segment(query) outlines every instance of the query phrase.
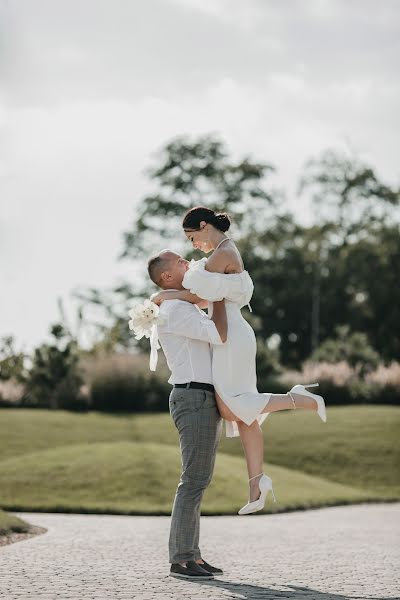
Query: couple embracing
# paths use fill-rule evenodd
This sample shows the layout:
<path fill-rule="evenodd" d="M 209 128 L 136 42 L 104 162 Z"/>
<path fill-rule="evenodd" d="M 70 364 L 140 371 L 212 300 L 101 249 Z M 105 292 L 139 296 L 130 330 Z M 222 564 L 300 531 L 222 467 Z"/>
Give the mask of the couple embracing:
<path fill-rule="evenodd" d="M 309 393 L 306 388 L 318 384 L 296 385 L 286 394 L 261 393 L 257 390 L 256 371 L 256 338 L 253 330 L 241 313 L 242 308 L 249 304 L 254 286 L 235 244 L 226 234 L 230 226 L 230 217 L 224 213 L 217 213 L 205 207 L 196 207 L 188 211 L 183 220 L 183 233 L 194 247 L 210 256 L 191 263 L 172 251 L 165 249 L 148 261 L 148 271 L 150 278 L 162 291 L 152 296 L 152 301 L 160 307 L 159 316 L 158 337 L 171 373 L 169 381 L 173 386 L 169 401 L 170 413 L 179 434 L 182 466 L 182 472 L 176 493 L 172 511 L 169 544 L 170 576 L 198 579 L 206 579 L 222 574 L 222 570 L 206 562 L 199 549 L 200 509 L 202 497 L 212 478 L 217 447 L 221 435 L 222 419 L 226 422 L 226 437 L 240 436 L 246 460 L 249 479 L 249 501 L 238 511 L 241 516 L 262 510 L 269 490 L 274 495 L 271 478 L 263 472 L 263 437 L 261 425 L 270 412 L 298 408 L 316 411 L 322 420 L 327 421 L 323 397 Z M 208 307 L 208 314 L 202 311 Z"/>

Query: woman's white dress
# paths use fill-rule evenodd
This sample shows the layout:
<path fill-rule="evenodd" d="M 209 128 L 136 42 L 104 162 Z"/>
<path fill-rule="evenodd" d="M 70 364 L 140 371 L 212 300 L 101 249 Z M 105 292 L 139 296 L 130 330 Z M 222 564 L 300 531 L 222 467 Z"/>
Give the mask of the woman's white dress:
<path fill-rule="evenodd" d="M 228 324 L 228 332 L 227 341 L 222 345 L 212 346 L 212 367 L 213 383 L 217 393 L 232 412 L 249 426 L 256 418 L 261 425 L 269 413 L 262 413 L 270 398 L 271 394 L 258 392 L 257 388 L 256 367 L 256 339 L 253 329 L 241 314 L 241 308 L 249 304 L 254 289 L 254 285 L 248 271 L 232 274 L 223 274 L 210 272 L 205 269 L 207 258 L 203 258 L 198 261 L 191 260 L 189 269 L 185 274 L 182 283 L 184 287 L 200 297 L 209 301 L 209 312 L 212 311 L 212 302 L 225 299 Z M 238 427 L 235 422 L 226 421 L 226 437 L 234 437 L 239 435 Z"/>

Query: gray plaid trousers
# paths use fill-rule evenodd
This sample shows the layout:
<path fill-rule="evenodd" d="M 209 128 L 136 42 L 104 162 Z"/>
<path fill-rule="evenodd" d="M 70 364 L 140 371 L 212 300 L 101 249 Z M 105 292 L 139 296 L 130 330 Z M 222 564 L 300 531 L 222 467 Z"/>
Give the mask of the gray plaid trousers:
<path fill-rule="evenodd" d="M 169 563 L 176 563 L 202 558 L 199 547 L 200 521 L 200 508 L 202 497 L 212 478 L 214 467 L 217 447 L 221 436 L 222 426 L 222 421 L 217 408 L 214 393 L 204 390 L 180 388 L 173 388 L 170 395 L 169 402 L 170 412 L 175 425 L 179 433 L 182 467 L 182 471 L 175 497 L 172 511 L 169 541 Z"/>

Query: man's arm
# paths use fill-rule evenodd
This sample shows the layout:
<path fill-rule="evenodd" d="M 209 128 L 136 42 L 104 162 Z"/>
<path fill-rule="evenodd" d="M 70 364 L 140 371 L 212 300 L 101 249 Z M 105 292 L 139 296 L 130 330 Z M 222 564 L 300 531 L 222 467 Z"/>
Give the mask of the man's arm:
<path fill-rule="evenodd" d="M 220 336 L 221 340 L 225 343 L 227 339 L 227 334 L 228 328 L 226 310 L 225 304 L 225 300 L 213 302 L 213 314 L 211 320 L 214 322 Z"/>

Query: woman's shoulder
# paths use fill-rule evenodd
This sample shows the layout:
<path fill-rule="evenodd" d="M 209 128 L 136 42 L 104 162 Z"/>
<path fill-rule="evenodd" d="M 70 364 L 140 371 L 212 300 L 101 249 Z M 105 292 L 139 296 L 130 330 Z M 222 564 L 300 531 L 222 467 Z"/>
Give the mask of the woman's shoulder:
<path fill-rule="evenodd" d="M 241 262 L 236 249 L 228 245 L 223 246 L 223 247 L 216 249 L 207 261 L 206 268 L 209 271 L 224 274 L 239 273 L 242 269 Z"/>

